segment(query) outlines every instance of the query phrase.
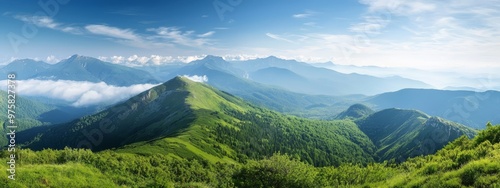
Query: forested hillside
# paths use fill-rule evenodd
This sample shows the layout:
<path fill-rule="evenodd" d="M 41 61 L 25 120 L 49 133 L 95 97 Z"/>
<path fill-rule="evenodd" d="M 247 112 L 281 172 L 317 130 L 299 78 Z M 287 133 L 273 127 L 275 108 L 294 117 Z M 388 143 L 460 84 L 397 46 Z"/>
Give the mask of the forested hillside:
<path fill-rule="evenodd" d="M 364 118 L 355 120 L 359 127 L 371 140 L 377 148 L 376 155 L 379 161 L 390 160 L 395 160 L 401 162 L 405 160 L 409 157 L 414 157 L 420 155 L 426 155 L 434 153 L 448 143 L 463 135 L 472 138 L 476 133 L 476 131 L 463 125 L 448 121 L 438 117 L 432 117 L 422 112 L 414 110 L 394 109 L 385 109 L 370 115 Z"/>
<path fill-rule="evenodd" d="M 41 117 L 40 116 L 57 108 L 56 107 L 44 104 L 21 97 L 17 96 L 16 100 L 15 117 L 15 122 L 17 126 L 17 130 L 20 131 L 28 129 L 34 127 L 43 125 L 49 122 L 43 122 L 37 118 Z M 0 133 L 6 136 L 5 127 L 8 123 L 7 112 L 3 113 L 0 113 Z M 6 98 L 7 100 L 7 92 L 0 90 L 0 106 L 4 106 L 6 108 L 8 104 Z M 4 146 L 7 145 L 7 141 L 8 141 L 6 137 L 2 136 L 0 139 L 0 145 Z"/>
<path fill-rule="evenodd" d="M 26 149 L 18 151 L 18 155 L 22 156 L 17 165 L 17 181 L 11 181 L 7 179 L 7 171 L 3 171 L 0 181 L 0 187 L 413 187 L 500 187 L 500 125 L 494 126 L 488 125 L 486 130 L 481 131 L 473 140 L 462 136 L 433 155 L 413 158 L 401 164 L 373 163 L 365 166 L 356 164 L 345 163 L 339 166 L 315 167 L 289 155 L 277 153 L 271 157 L 260 160 L 250 160 L 245 163 L 212 163 L 202 160 L 172 158 L 161 154 L 149 155 L 144 155 L 116 152 L 110 150 L 94 153 L 89 150 L 75 149 L 54 150 L 48 149 L 36 152 Z M 2 151 L 0 157 L 5 161 L 9 160 L 7 151 Z"/>

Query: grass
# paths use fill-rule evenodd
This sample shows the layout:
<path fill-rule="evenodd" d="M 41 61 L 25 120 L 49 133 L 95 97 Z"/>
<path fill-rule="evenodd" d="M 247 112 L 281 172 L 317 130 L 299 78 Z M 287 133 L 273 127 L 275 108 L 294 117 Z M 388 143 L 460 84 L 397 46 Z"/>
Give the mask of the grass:
<path fill-rule="evenodd" d="M 86 165 L 76 163 L 56 164 L 43 164 L 20 166 L 16 167 L 16 180 L 13 181 L 2 178 L 0 182 L 0 187 L 25 187 L 36 188 L 51 187 L 56 188 L 79 187 L 83 185 L 86 187 L 117 187 L 117 185 L 108 177 L 101 173 L 99 169 Z M 8 172 L 2 169 L 2 176 L 6 177 Z"/>

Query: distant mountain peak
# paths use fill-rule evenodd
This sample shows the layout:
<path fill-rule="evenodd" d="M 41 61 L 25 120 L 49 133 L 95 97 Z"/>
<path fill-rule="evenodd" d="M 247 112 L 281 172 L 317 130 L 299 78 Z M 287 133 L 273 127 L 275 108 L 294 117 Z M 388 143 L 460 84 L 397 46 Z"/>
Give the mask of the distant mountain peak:
<path fill-rule="evenodd" d="M 92 57 L 75 54 L 76 55 L 73 55 L 67 59 L 64 60 L 59 63 L 57 63 L 61 66 L 81 66 L 85 68 L 88 64 L 99 65 L 110 64 L 112 63 L 102 61 L 99 59 Z"/>
<path fill-rule="evenodd" d="M 263 59 L 282 59 L 280 58 L 279 58 L 273 55 L 269 56 Z"/>
<path fill-rule="evenodd" d="M 280 58 L 276 56 L 270 55 L 272 56 L 265 57 L 267 58 L 262 58 L 263 60 L 272 61 L 288 61 L 286 62 L 290 61 L 294 61 L 296 60 L 291 60 Z"/>
<path fill-rule="evenodd" d="M 218 56 L 208 55 L 206 57 L 200 60 L 193 61 L 191 64 L 190 62 L 190 64 L 198 66 L 203 66 L 213 68 L 217 67 L 219 68 L 226 69 L 231 66 L 229 62 L 225 61 L 222 57 Z"/>
<path fill-rule="evenodd" d="M 9 63 L 9 64 L 14 63 L 22 63 L 26 64 L 28 63 L 32 63 L 39 64 L 37 63 L 46 64 L 48 63 L 41 61 L 32 59 L 28 59 L 26 58 L 24 59 L 17 59 Z"/>
<path fill-rule="evenodd" d="M 198 60 L 192 62 L 195 64 L 209 64 L 216 63 L 218 64 L 223 63 L 227 63 L 222 57 L 218 56 L 211 55 L 207 55 L 205 58 Z"/>
<path fill-rule="evenodd" d="M 218 56 L 211 55 L 207 55 L 206 57 L 201 60 L 209 60 L 220 61 L 224 61 L 224 59 L 222 57 Z"/>
<path fill-rule="evenodd" d="M 69 58 L 64 61 L 69 62 L 77 60 L 86 59 L 91 57 L 87 57 L 76 54 L 73 55 L 69 57 Z"/>

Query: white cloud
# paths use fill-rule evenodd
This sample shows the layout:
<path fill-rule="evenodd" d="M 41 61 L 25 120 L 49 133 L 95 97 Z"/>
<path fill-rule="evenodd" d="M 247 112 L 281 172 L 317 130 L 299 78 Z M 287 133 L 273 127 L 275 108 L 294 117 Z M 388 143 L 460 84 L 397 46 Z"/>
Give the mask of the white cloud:
<path fill-rule="evenodd" d="M 368 35 L 371 35 L 380 34 L 382 29 L 386 27 L 390 22 L 390 19 L 385 18 L 376 16 L 365 16 L 363 22 L 354 24 L 349 28 L 349 30 L 356 33 L 360 33 Z"/>
<path fill-rule="evenodd" d="M 201 34 L 197 36 L 201 38 L 208 37 L 209 37 L 213 35 L 214 33 L 215 35 L 215 31 L 209 31 L 209 32 L 202 34 Z"/>
<path fill-rule="evenodd" d="M 201 76 L 195 75 L 191 76 L 187 75 L 183 75 L 183 77 L 187 78 L 195 82 L 208 82 L 208 77 L 205 75 Z"/>
<path fill-rule="evenodd" d="M 174 59 L 170 56 L 163 56 L 155 55 L 151 55 L 148 59 L 148 61 L 152 62 L 153 65 L 160 65 L 164 63 L 171 63 L 173 60 Z"/>
<path fill-rule="evenodd" d="M 457 75 L 465 75 L 469 78 L 479 78 L 481 73 L 487 75 L 500 71 L 500 64 L 498 64 L 500 44 L 500 0 L 487 0 L 483 1 L 463 0 L 458 1 L 448 0 L 441 1 L 419 0 L 410 1 L 406 0 L 360 0 L 368 9 L 357 22 L 351 23 L 348 34 L 334 29 L 330 32 L 324 31 L 305 30 L 295 31 L 291 30 L 286 33 L 266 33 L 267 37 L 289 43 L 276 44 L 252 49 L 244 52 L 249 53 L 273 55 L 311 62 L 332 61 L 337 64 L 365 66 L 398 67 L 406 67 L 445 72 L 451 72 Z M 452 74 L 443 75 L 442 80 L 455 80 L 444 77 Z"/>
<path fill-rule="evenodd" d="M 157 66 L 166 65 L 170 63 L 189 63 L 193 61 L 200 60 L 206 57 L 206 55 L 179 56 L 166 56 L 156 55 L 144 56 L 132 55 L 128 57 L 122 56 L 110 56 L 112 57 L 99 56 L 98 59 L 116 64 L 119 64 L 132 67 L 145 66 Z M 227 61 L 242 61 L 254 59 L 267 57 L 272 54 L 265 55 L 251 54 L 226 54 L 220 56 Z M 302 59 L 306 59 L 306 57 L 302 56 Z M 313 57 L 309 59 L 314 59 Z"/>
<path fill-rule="evenodd" d="M 94 34 L 112 37 L 116 38 L 125 39 L 129 40 L 136 41 L 140 40 L 140 37 L 131 30 L 129 29 L 122 29 L 114 27 L 103 25 L 88 25 L 84 28 L 88 31 Z"/>
<path fill-rule="evenodd" d="M 266 33 L 266 37 L 267 36 L 271 38 L 276 40 L 283 41 L 291 43 L 295 43 L 293 41 L 280 36 L 280 35 L 270 33 Z"/>
<path fill-rule="evenodd" d="M 146 29 L 146 31 L 154 33 L 139 33 L 131 29 L 115 27 L 104 24 L 91 24 L 80 27 L 66 24 L 58 23 L 50 17 L 44 16 L 36 16 L 16 15 L 14 18 L 37 26 L 51 29 L 73 34 L 97 35 L 106 37 L 111 40 L 118 43 L 130 46 L 142 48 L 153 48 L 176 47 L 175 45 L 179 45 L 191 47 L 201 48 L 212 45 L 213 39 L 210 38 L 217 32 L 213 31 L 209 31 L 201 34 L 196 34 L 195 31 L 184 31 L 176 27 L 163 27 Z M 226 28 L 216 28 L 219 29 L 228 29 Z"/>
<path fill-rule="evenodd" d="M 46 64 L 47 63 L 54 64 L 59 62 L 61 60 L 57 58 L 53 55 L 51 55 L 49 56 L 45 59 Z"/>
<path fill-rule="evenodd" d="M 96 58 L 102 61 L 108 62 L 116 64 L 124 64 L 124 63 L 126 59 L 125 57 L 121 56 L 112 56 L 110 57 L 100 56 Z"/>
<path fill-rule="evenodd" d="M 308 10 L 303 13 L 300 13 L 292 15 L 293 18 L 303 19 L 304 18 L 308 18 L 313 16 L 317 14 L 317 12 Z"/>
<path fill-rule="evenodd" d="M 434 1 L 418 0 L 411 1 L 405 0 L 360 0 L 360 3 L 368 5 L 369 11 L 382 11 L 387 12 L 391 14 L 399 14 L 403 15 L 414 14 L 422 13 L 432 11 L 436 9 L 436 5 L 432 2 Z"/>
<path fill-rule="evenodd" d="M 291 17 L 298 18 L 305 18 L 310 16 L 310 14 L 295 14 Z"/>
<path fill-rule="evenodd" d="M 30 23 L 34 24 L 39 27 L 44 27 L 53 29 L 57 28 L 60 24 L 54 22 L 52 18 L 44 16 L 34 16 L 20 15 L 16 15 L 15 18 L 24 22 Z"/>
<path fill-rule="evenodd" d="M 55 23 L 54 22 L 51 18 L 47 17 L 33 17 L 34 20 L 33 21 L 38 24 L 37 25 L 53 29 L 59 26 L 59 24 Z"/>
<path fill-rule="evenodd" d="M 206 57 L 206 55 L 196 55 L 192 56 L 178 56 L 175 58 L 176 60 L 172 62 L 179 61 L 184 63 L 188 63 L 193 61 L 202 59 Z"/>
<path fill-rule="evenodd" d="M 260 58 L 264 58 L 268 56 L 264 55 L 258 55 L 238 54 L 225 54 L 227 55 L 223 55 L 222 58 L 227 61 L 243 61 L 255 59 Z"/>
<path fill-rule="evenodd" d="M 47 28 L 73 34 L 82 34 L 81 28 L 64 25 L 60 23 L 55 22 L 52 18 L 45 16 L 33 16 L 21 15 L 17 15 L 13 17 L 24 22 L 28 23 L 33 24 L 39 27 Z"/>
<path fill-rule="evenodd" d="M 303 23 L 303 25 L 313 27 L 317 27 L 317 23 L 315 22 L 305 22 L 307 23 Z"/>
<path fill-rule="evenodd" d="M 66 26 L 68 27 L 64 27 L 60 29 L 64 32 L 76 34 L 82 34 L 82 32 L 80 28 L 76 27 Z"/>
<path fill-rule="evenodd" d="M 434 11 L 436 8 L 436 6 L 434 4 L 430 3 L 417 2 L 413 2 L 409 4 L 409 9 L 411 13 L 418 13 L 430 11 Z"/>
<path fill-rule="evenodd" d="M 110 105 L 127 99 L 157 85 L 151 84 L 140 84 L 124 87 L 120 87 L 109 85 L 103 82 L 97 83 L 77 81 L 60 80 L 56 81 L 48 80 L 18 80 L 16 89 L 18 94 L 22 96 L 41 96 L 50 98 L 63 100 L 76 107 L 95 105 Z M 0 84 L 0 88 L 5 90 L 7 81 L 3 80 Z"/>
<path fill-rule="evenodd" d="M 128 57 L 120 56 L 110 56 L 112 57 L 99 56 L 98 59 L 116 64 L 120 64 L 126 66 L 134 67 L 141 66 L 156 66 L 165 65 L 171 63 L 188 63 L 196 60 L 203 59 L 206 55 L 181 56 L 162 56 L 158 55 L 144 56 L 133 55 Z"/>
<path fill-rule="evenodd" d="M 195 31 L 183 31 L 179 28 L 175 27 L 160 27 L 158 28 L 150 28 L 146 30 L 152 32 L 153 32 L 157 35 L 151 36 L 152 39 L 163 39 L 164 41 L 162 42 L 167 42 L 190 47 L 202 47 L 207 45 L 211 45 L 212 40 L 207 37 L 212 36 L 215 32 L 211 31 L 200 35 L 195 35 Z"/>

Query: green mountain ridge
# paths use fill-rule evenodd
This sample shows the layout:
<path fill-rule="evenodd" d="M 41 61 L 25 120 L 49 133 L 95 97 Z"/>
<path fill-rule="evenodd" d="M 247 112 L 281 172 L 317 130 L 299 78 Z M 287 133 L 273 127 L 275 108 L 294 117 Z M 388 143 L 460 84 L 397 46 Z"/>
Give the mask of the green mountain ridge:
<path fill-rule="evenodd" d="M 142 93 L 127 101 L 91 116 L 83 117 L 70 123 L 19 132 L 20 142 L 35 150 L 46 148 L 62 149 L 67 146 L 75 148 L 84 146 L 96 151 L 116 148 L 116 152 L 133 153 L 144 155 L 151 155 L 159 153 L 174 157 L 203 160 L 211 162 L 226 162 L 245 161 L 249 159 L 259 159 L 266 156 L 270 156 L 277 152 L 286 153 L 299 157 L 304 161 L 317 166 L 337 165 L 347 162 L 366 164 L 374 161 L 371 154 L 375 150 L 374 146 L 365 134 L 361 132 L 353 122 L 344 120 L 328 121 L 312 120 L 282 115 L 278 113 L 257 107 L 245 102 L 240 99 L 205 84 L 194 82 L 182 77 L 177 77 L 165 83 Z"/>

